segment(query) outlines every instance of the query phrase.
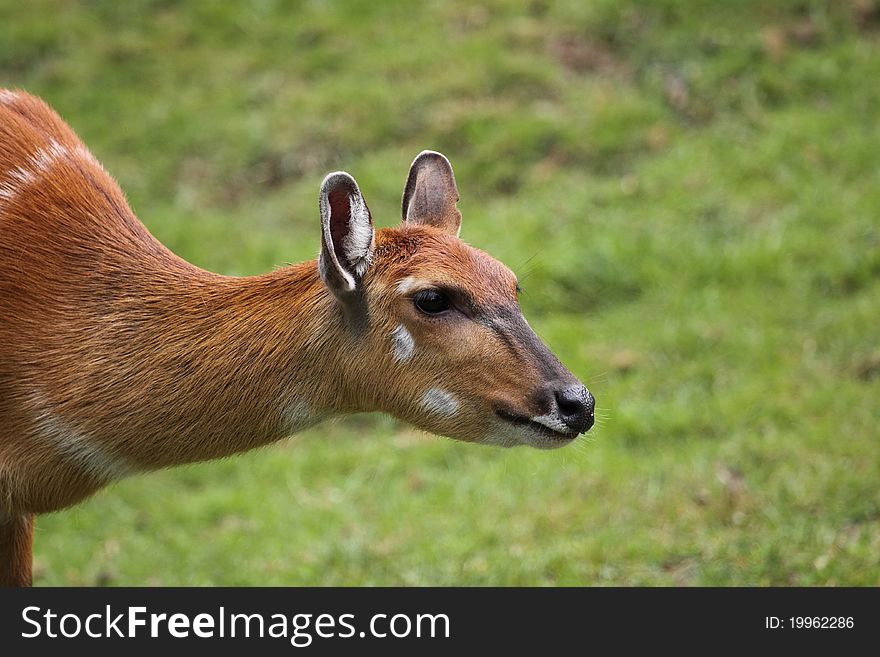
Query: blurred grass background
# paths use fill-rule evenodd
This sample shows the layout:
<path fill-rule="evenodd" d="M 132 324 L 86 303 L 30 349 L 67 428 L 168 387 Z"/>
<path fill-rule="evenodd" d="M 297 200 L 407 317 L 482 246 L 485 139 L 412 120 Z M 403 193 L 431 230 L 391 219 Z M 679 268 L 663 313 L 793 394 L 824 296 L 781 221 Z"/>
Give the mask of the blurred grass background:
<path fill-rule="evenodd" d="M 367 2 L 16 2 L 0 0 L 0 86 L 22 87 L 43 97 L 65 117 L 126 191 L 135 211 L 154 234 L 185 258 L 208 269 L 242 276 L 315 256 L 319 243 L 316 193 L 324 173 L 342 168 L 356 175 L 379 225 L 395 224 L 408 163 L 423 147 L 444 151 L 456 167 L 464 219 L 462 238 L 511 265 L 523 280 L 525 313 L 539 333 L 595 394 L 604 420 L 580 443 L 556 452 L 488 449 L 430 437 L 375 415 L 320 426 L 288 442 L 238 458 L 141 476 L 113 486 L 81 506 L 37 520 L 37 584 L 121 584 L 880 585 L 880 54 L 880 3 L 873 0 L 692 1 Z"/>

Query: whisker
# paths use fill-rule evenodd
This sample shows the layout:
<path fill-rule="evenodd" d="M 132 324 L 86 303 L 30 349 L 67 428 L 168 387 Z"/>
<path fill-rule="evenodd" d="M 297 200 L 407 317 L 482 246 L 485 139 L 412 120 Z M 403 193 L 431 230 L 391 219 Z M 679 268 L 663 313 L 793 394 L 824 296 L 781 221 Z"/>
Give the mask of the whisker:
<path fill-rule="evenodd" d="M 523 270 L 523 273 L 519 275 L 520 278 L 525 277 L 531 274 L 531 271 L 528 267 L 532 262 L 540 253 L 539 251 L 536 251 L 524 261 L 519 264 L 513 268 L 516 272 L 517 271 Z"/>
<path fill-rule="evenodd" d="M 606 382 L 609 374 L 610 374 L 610 370 L 605 370 L 605 371 L 597 373 L 586 378 L 586 383 L 599 383 Z"/>

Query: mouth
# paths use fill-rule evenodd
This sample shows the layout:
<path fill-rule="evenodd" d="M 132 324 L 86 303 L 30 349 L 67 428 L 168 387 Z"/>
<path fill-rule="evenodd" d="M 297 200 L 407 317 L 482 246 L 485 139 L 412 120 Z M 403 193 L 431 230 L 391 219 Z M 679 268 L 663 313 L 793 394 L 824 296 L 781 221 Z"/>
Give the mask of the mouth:
<path fill-rule="evenodd" d="M 560 445 L 564 444 L 573 440 L 577 437 L 577 433 L 571 430 L 561 431 L 557 430 L 535 421 L 528 417 L 515 414 L 503 409 L 497 409 L 495 414 L 499 417 L 509 423 L 526 428 L 530 431 L 542 437 Z"/>

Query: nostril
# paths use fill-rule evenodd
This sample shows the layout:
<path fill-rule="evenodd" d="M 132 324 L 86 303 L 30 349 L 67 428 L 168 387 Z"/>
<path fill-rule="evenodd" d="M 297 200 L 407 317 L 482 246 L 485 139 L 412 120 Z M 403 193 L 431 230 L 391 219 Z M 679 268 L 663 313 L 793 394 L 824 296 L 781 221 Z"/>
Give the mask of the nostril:
<path fill-rule="evenodd" d="M 589 429 L 593 423 L 595 401 L 592 395 L 585 386 L 577 384 L 555 392 L 555 398 L 559 414 L 564 423 L 571 429 L 580 433 Z"/>
<path fill-rule="evenodd" d="M 561 415 L 566 416 L 576 415 L 583 412 L 585 404 L 585 398 L 579 394 L 577 389 L 569 388 L 555 393 L 557 406 Z"/>

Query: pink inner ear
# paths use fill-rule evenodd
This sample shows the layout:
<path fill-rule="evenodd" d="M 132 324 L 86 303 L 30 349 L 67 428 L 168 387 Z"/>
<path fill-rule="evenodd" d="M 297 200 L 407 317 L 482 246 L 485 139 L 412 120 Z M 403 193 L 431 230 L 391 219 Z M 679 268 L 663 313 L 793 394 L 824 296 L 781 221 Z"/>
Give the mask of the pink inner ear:
<path fill-rule="evenodd" d="M 343 243 L 349 232 L 351 216 L 351 204 L 350 197 L 347 191 L 343 189 L 335 189 L 327 195 L 330 208 L 330 231 L 335 255 L 340 265 L 347 270 L 350 264 L 344 250 Z"/>

